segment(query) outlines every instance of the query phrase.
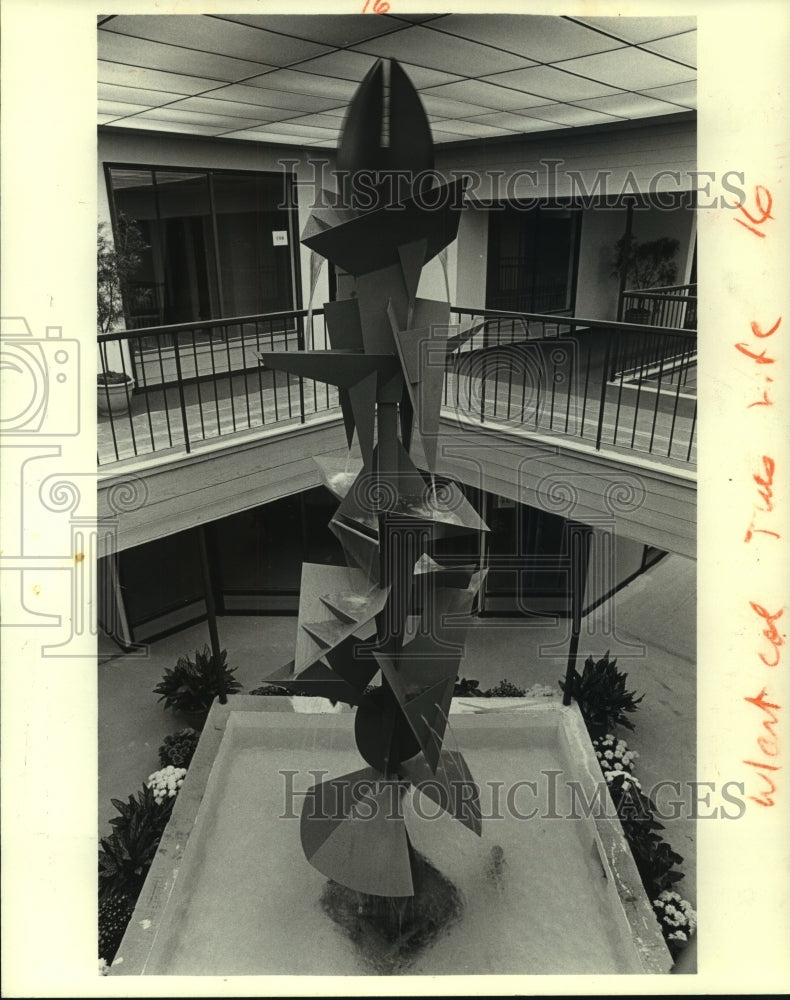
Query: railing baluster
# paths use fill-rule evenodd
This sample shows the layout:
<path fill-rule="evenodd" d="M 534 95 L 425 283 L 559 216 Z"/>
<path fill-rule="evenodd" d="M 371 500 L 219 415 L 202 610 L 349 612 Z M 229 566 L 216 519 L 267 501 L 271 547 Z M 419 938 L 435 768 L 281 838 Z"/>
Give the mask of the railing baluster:
<path fill-rule="evenodd" d="M 178 381 L 179 398 L 181 411 L 183 432 L 184 436 L 186 453 L 190 453 L 191 449 L 188 428 L 186 405 L 185 401 L 183 379 L 181 368 L 180 345 L 180 341 L 178 335 L 174 335 L 174 352 Z"/>

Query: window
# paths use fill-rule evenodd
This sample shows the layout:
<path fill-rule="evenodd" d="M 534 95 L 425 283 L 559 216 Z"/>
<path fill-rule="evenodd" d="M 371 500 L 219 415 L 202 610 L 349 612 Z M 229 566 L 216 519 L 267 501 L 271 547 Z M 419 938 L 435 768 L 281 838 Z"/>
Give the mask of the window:
<path fill-rule="evenodd" d="M 535 208 L 526 210 L 507 205 L 501 209 L 492 209 L 489 214 L 488 261 L 486 308 L 525 312 L 571 312 L 574 303 L 580 212 L 570 208 Z"/>
<path fill-rule="evenodd" d="M 293 179 L 289 174 L 111 165 L 105 169 L 114 220 L 121 212 L 137 223 L 148 246 L 126 304 L 128 329 L 296 309 L 293 254 L 295 244 L 295 197 Z"/>

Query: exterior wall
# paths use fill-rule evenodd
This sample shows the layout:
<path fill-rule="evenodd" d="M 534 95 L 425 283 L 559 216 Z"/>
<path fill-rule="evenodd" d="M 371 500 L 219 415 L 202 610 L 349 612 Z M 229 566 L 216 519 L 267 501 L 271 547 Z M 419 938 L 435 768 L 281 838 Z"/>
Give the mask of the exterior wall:
<path fill-rule="evenodd" d="M 575 307 L 575 315 L 586 318 L 616 319 L 617 311 L 619 283 L 611 274 L 611 261 L 613 245 L 625 232 L 627 214 L 625 209 L 601 209 L 593 207 L 582 211 L 580 247 Z"/>
<path fill-rule="evenodd" d="M 100 129 L 98 139 L 98 220 L 110 223 L 109 201 L 104 171 L 105 163 L 139 164 L 146 166 L 165 166 L 263 171 L 282 171 L 281 160 L 298 160 L 294 168 L 297 180 L 298 228 L 301 233 L 309 217 L 312 198 L 314 172 L 310 166 L 307 154 L 296 147 L 290 146 L 279 147 L 261 144 L 220 142 L 163 134 L 146 135 L 117 133 Z M 302 292 L 304 308 L 308 305 L 310 282 L 310 250 L 301 246 L 299 252 L 300 269 L 296 277 Z M 328 297 L 328 268 L 323 266 L 314 297 L 314 305 L 320 306 Z"/>

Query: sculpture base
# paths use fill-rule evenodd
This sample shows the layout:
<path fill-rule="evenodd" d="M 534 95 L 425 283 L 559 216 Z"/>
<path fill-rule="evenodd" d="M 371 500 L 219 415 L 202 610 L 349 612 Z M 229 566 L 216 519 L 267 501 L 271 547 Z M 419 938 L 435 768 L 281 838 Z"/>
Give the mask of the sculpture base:
<path fill-rule="evenodd" d="M 382 974 L 393 974 L 399 971 L 424 948 L 430 944 L 459 918 L 463 909 L 463 899 L 457 887 L 423 856 L 411 848 L 412 874 L 415 892 L 412 897 L 385 897 L 361 893 L 329 880 L 320 899 L 324 910 L 344 930 L 359 949 L 372 971 Z"/>

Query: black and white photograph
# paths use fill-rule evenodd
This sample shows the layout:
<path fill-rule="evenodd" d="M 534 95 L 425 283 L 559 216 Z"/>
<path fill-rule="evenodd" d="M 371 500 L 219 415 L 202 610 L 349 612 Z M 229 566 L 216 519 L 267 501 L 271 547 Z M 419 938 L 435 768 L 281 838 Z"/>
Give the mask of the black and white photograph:
<path fill-rule="evenodd" d="M 47 128 L 30 178 L 14 145 L 4 182 L 2 360 L 4 741 L 5 946 L 16 954 L 6 996 L 296 995 L 783 992 L 790 980 L 785 948 L 788 796 L 784 773 L 787 410 L 783 383 L 789 206 L 782 195 L 788 121 L 778 79 L 755 80 L 760 63 L 776 74 L 790 19 L 769 1 L 738 17 L 745 62 L 722 71 L 715 3 L 482 7 L 375 0 L 346 4 L 222 3 L 75 5 L 71 14 L 11 4 L 13 39 L 41 37 L 42 68 L 11 66 L 4 126 L 15 142 Z M 75 66 L 64 96 L 42 85 Z M 51 240 L 46 235 L 47 207 L 59 205 Z M 41 906 L 46 936 L 29 940 Z M 60 975 L 46 954 L 70 956 Z"/>

